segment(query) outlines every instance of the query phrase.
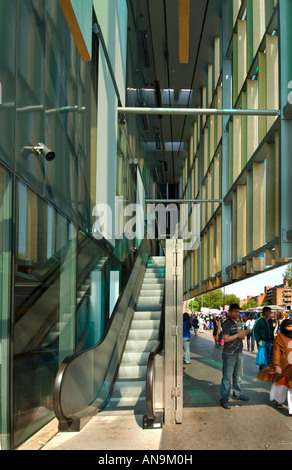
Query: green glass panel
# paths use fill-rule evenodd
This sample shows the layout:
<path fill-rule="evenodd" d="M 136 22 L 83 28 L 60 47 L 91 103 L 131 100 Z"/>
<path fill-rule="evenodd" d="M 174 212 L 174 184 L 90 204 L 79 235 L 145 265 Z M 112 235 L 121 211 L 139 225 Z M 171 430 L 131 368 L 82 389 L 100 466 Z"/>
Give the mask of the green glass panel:
<path fill-rule="evenodd" d="M 0 19 L 6 19 L 1 21 L 0 36 L 1 47 L 0 50 L 0 159 L 6 162 L 10 167 L 14 168 L 14 150 L 15 114 L 15 43 L 16 21 L 16 0 L 12 0 L 8 2 L 5 0 L 0 0 Z"/>
<path fill-rule="evenodd" d="M 8 412 L 10 399 L 9 398 L 9 360 L 10 356 L 9 351 L 10 308 L 10 298 L 11 260 L 11 218 L 12 214 L 11 207 L 11 178 L 9 173 L 0 165 L 0 447 L 3 451 L 9 449 L 9 421 Z"/>
<path fill-rule="evenodd" d="M 16 190 L 16 238 L 14 276 L 14 329 L 13 386 L 14 446 L 18 445 L 54 417 L 52 406 L 53 386 L 59 362 L 59 358 L 74 352 L 75 294 L 75 256 L 76 237 L 71 223 L 22 182 L 18 180 Z"/>

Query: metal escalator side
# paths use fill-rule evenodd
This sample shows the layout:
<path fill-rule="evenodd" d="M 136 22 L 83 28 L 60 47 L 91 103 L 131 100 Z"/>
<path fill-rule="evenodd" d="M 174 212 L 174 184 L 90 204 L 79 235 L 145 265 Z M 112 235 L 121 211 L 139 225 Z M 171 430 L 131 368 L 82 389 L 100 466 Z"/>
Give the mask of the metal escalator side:
<path fill-rule="evenodd" d="M 114 389 L 106 408 L 103 412 L 112 415 L 126 412 L 138 415 L 144 415 L 146 407 L 146 383 L 147 363 L 152 352 L 157 350 L 157 346 L 160 342 L 159 337 L 159 330 L 163 329 L 162 314 L 162 307 L 164 291 L 164 280 L 165 260 L 164 256 L 153 256 L 148 259 L 146 270 L 139 295 L 121 362 L 115 383 Z"/>
<path fill-rule="evenodd" d="M 143 429 L 150 429 L 164 426 L 165 425 L 182 423 L 183 394 L 183 347 L 182 340 L 183 268 L 183 242 L 179 239 L 166 240 L 165 247 L 165 285 L 161 319 L 159 333 L 159 341 L 155 348 L 150 353 L 147 365 L 146 380 L 146 412 L 143 418 Z"/>
<path fill-rule="evenodd" d="M 59 430 L 80 430 L 93 415 L 104 408 L 110 395 L 119 367 L 137 300 L 146 268 L 148 258 L 151 253 L 152 245 L 150 240 L 144 239 L 138 250 L 133 268 L 128 281 L 117 302 L 104 334 L 100 341 L 93 347 L 75 354 L 65 359 L 59 369 L 55 380 L 53 402 L 55 415 L 59 421 Z"/>
<path fill-rule="evenodd" d="M 146 377 L 146 412 L 143 418 L 143 427 L 144 429 L 156 427 L 162 427 L 163 423 L 163 386 L 164 364 L 163 358 L 164 354 L 164 342 L 165 320 L 165 288 L 164 290 L 158 339 L 157 345 L 153 348 L 148 357 Z M 156 405 L 160 403 L 159 409 Z"/>

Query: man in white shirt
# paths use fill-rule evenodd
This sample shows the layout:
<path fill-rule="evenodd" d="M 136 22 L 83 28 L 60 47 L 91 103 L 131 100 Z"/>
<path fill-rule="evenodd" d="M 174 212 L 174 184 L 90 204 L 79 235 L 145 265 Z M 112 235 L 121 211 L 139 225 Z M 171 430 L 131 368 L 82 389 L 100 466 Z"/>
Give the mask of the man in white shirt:
<path fill-rule="evenodd" d="M 199 319 L 199 333 L 203 333 L 204 329 L 205 321 L 202 315 L 201 315 Z"/>
<path fill-rule="evenodd" d="M 250 314 L 248 319 L 246 322 L 247 332 L 248 330 L 247 337 L 247 350 L 253 352 L 254 352 L 254 347 L 255 343 L 253 333 L 252 334 L 253 327 L 256 321 L 253 314 Z"/>

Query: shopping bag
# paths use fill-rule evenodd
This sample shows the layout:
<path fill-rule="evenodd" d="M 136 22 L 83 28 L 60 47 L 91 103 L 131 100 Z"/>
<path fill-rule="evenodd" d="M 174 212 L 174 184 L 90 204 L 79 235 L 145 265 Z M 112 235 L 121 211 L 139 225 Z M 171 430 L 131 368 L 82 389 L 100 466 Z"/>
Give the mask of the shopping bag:
<path fill-rule="evenodd" d="M 266 358 L 265 349 L 264 347 L 259 347 L 258 350 L 256 358 L 256 363 L 257 365 L 267 367 L 268 365 L 268 363 Z"/>

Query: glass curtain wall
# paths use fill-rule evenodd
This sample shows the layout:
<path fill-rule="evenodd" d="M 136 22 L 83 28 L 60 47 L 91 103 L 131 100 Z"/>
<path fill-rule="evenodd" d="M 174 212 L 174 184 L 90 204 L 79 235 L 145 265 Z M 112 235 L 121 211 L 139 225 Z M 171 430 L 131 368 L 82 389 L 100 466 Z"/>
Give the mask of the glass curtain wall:
<path fill-rule="evenodd" d="M 1 406 L 0 410 L 1 448 L 14 448 L 27 439 L 54 416 L 52 406 L 53 384 L 58 367 L 66 356 L 84 348 L 91 347 L 102 336 L 109 317 L 109 280 L 111 271 L 121 272 L 121 262 L 112 256 L 95 240 L 88 236 L 92 228 L 91 212 L 94 204 L 96 172 L 98 41 L 93 35 L 93 61 L 88 63 L 81 60 L 59 2 L 32 0 L 0 0 L 1 29 L 0 72 L 0 159 L 8 168 L 0 167 L 0 293 L 1 311 L 0 348 Z M 42 142 L 55 152 L 56 158 L 49 162 L 42 156 L 36 156 L 31 147 Z M 10 356 L 10 344 L 14 348 Z"/>
<path fill-rule="evenodd" d="M 91 347 L 99 341 L 103 334 L 110 315 L 110 277 L 112 270 L 121 274 L 121 262 L 86 234 L 53 206 L 20 180 L 16 181 L 16 205 L 15 224 L 16 230 L 14 276 L 14 307 L 13 376 L 14 446 L 18 445 L 54 417 L 53 408 L 53 386 L 58 368 L 64 358 L 78 351 Z"/>
<path fill-rule="evenodd" d="M 0 449 L 5 450 L 9 449 L 9 416 L 8 412 L 10 407 L 9 388 L 9 373 L 10 375 L 9 365 L 10 347 L 8 334 L 10 330 L 10 297 L 11 263 L 11 231 L 12 209 L 11 199 L 12 187 L 11 175 L 4 167 L 0 165 Z"/>
<path fill-rule="evenodd" d="M 102 338 L 117 297 L 124 285 L 130 271 L 135 251 L 135 240 L 127 240 L 122 234 L 114 247 L 91 237 L 93 224 L 92 209 L 95 205 L 97 169 L 96 165 L 98 74 L 98 38 L 93 34 L 92 62 L 82 62 L 59 2 L 31 0 L 0 0 L 1 29 L 0 72 L 0 160 L 5 165 L 0 167 L 0 270 L 1 320 L 0 341 L 1 407 L 0 409 L 1 448 L 16 448 L 54 417 L 52 405 L 53 386 L 57 370 L 64 358 L 74 352 L 91 347 Z M 121 187 L 117 195 L 123 196 L 125 205 L 136 201 L 136 169 L 129 163 L 126 150 L 123 158 Z M 43 143 L 56 153 L 56 159 L 49 161 L 33 152 L 33 146 Z"/>
<path fill-rule="evenodd" d="M 14 276 L 14 310 L 13 327 L 14 331 L 13 352 L 14 445 L 18 445 L 53 417 L 52 402 L 53 386 L 58 366 L 63 358 L 74 351 L 75 343 L 75 293 L 77 232 L 72 223 L 23 182 L 18 180 L 16 184 L 16 207 L 15 224 L 16 230 Z"/>

